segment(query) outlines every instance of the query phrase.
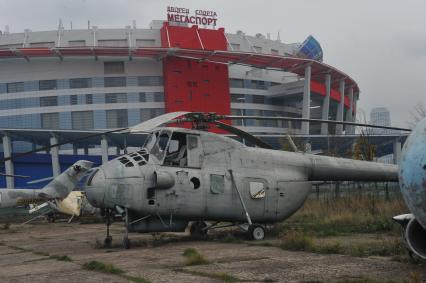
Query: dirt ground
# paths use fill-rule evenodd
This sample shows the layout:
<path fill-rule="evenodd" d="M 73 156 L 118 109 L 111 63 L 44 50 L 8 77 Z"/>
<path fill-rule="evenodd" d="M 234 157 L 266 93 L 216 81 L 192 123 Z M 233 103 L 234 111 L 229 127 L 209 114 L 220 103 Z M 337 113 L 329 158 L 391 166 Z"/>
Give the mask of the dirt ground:
<path fill-rule="evenodd" d="M 381 257 L 359 258 L 341 255 L 325 255 L 303 252 L 289 252 L 276 247 L 253 246 L 244 241 L 237 243 L 226 243 L 214 241 L 193 241 L 184 233 L 177 235 L 151 235 L 133 234 L 129 235 L 134 246 L 129 250 L 124 250 L 120 247 L 122 228 L 120 223 L 112 224 L 113 248 L 105 249 L 97 246 L 104 239 L 105 226 L 101 224 L 37 223 L 23 226 L 13 225 L 8 230 L 0 230 L 0 282 L 127 282 L 131 280 L 137 282 L 171 282 L 233 282 L 237 281 L 254 282 L 346 282 L 369 279 L 379 281 L 410 282 L 414 279 L 426 281 L 426 270 L 421 266 L 391 261 L 391 258 Z M 125 276 L 83 269 L 84 264 L 93 260 L 107 264 L 112 264 L 125 272 Z M 191 266 L 187 266 L 183 251 L 188 248 L 194 248 L 208 260 L 208 264 Z M 68 256 L 71 261 L 61 261 L 53 256 Z"/>

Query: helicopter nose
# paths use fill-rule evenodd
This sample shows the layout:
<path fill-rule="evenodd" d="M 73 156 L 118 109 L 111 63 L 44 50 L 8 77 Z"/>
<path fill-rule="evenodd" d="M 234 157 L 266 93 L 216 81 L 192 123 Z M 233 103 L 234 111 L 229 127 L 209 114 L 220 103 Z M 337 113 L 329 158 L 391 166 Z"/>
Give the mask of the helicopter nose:
<path fill-rule="evenodd" d="M 405 143 L 402 153 L 402 157 L 400 161 L 399 172 L 399 180 L 402 194 L 408 207 L 413 214 L 424 229 L 426 229 L 426 119 L 422 119 L 413 130 Z"/>
<path fill-rule="evenodd" d="M 102 207 L 104 204 L 104 198 L 106 187 L 105 174 L 103 168 L 98 168 L 100 169 L 95 170 L 89 178 L 88 178 L 85 190 L 87 199 L 92 206 L 97 207 Z"/>

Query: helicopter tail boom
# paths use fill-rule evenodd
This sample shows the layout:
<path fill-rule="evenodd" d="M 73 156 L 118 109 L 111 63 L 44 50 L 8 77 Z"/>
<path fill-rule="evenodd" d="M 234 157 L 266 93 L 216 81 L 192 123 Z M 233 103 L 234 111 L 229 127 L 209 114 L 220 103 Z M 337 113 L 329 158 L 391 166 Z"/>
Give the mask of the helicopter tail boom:
<path fill-rule="evenodd" d="M 311 164 L 310 177 L 310 181 L 379 181 L 385 181 L 398 182 L 398 165 L 386 164 L 375 162 L 363 161 L 340 158 L 320 156 L 315 156 L 310 158 Z"/>

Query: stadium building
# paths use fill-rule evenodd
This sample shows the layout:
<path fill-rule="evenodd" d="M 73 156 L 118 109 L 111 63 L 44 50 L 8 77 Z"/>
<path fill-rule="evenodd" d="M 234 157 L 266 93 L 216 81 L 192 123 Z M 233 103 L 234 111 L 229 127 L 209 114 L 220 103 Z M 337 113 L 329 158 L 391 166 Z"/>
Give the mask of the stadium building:
<path fill-rule="evenodd" d="M 2 148 L 5 155 L 42 144 L 52 131 L 60 131 L 64 135 L 78 131 L 117 128 L 131 126 L 164 113 L 182 110 L 253 116 L 283 116 L 353 121 L 356 115 L 356 104 L 360 92 L 356 82 L 347 74 L 322 62 L 323 54 L 322 48 L 315 38 L 311 36 L 301 43 L 285 43 L 260 34 L 250 36 L 241 31 L 234 34 L 226 33 L 224 28 L 209 28 L 167 21 L 153 21 L 149 28 L 143 29 L 129 26 L 115 29 L 103 29 L 93 26 L 83 29 L 65 29 L 61 23 L 57 30 L 45 31 L 26 30 L 22 33 L 11 33 L 7 31 L 0 34 L 0 128 L 15 129 L 14 135 L 2 133 Z M 287 133 L 309 135 L 334 133 L 338 135 L 354 133 L 354 129 L 349 127 L 293 122 L 248 120 L 233 122 L 245 130 L 256 134 L 281 135 Z M 6 162 L 5 172 L 26 173 L 29 168 Z M 74 160 L 62 163 L 63 159 L 53 158 L 58 164 L 53 164 L 53 176 Z M 40 129 L 39 132 L 25 132 L 19 140 L 13 138 L 20 133 L 16 129 Z M 50 138 L 51 144 L 58 140 L 58 135 L 53 133 Z M 78 151 L 74 148 L 75 158 L 79 158 Z M 102 161 L 109 159 L 103 155 Z"/>
<path fill-rule="evenodd" d="M 250 36 L 240 31 L 235 34 L 225 33 L 224 29 L 203 29 L 196 26 L 188 27 L 155 20 L 149 29 L 126 28 L 122 29 L 100 29 L 95 27 L 85 30 L 67 30 L 60 26 L 58 30 L 35 32 L 26 29 L 24 33 L 3 33 L 0 37 L 0 128 L 80 129 L 100 129 L 130 126 L 163 113 L 177 110 L 212 111 L 224 114 L 246 115 L 305 117 L 353 121 L 359 92 L 357 84 L 346 74 L 322 62 L 322 50 L 318 42 L 310 35 L 303 43 L 289 44 L 267 38 L 262 35 Z M 285 133 L 290 126 L 296 133 L 326 134 L 327 128 L 318 125 L 302 125 L 295 123 L 249 121 L 242 126 L 247 130 L 256 133 Z M 342 127 L 337 126 L 336 133 L 342 133 Z"/>

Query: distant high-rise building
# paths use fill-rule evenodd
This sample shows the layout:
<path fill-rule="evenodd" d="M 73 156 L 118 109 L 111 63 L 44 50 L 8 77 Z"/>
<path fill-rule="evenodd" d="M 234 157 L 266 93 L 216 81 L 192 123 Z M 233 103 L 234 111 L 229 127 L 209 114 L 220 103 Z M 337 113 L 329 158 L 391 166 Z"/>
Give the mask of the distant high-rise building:
<path fill-rule="evenodd" d="M 384 107 L 378 107 L 372 109 L 370 115 L 370 123 L 375 125 L 386 126 L 390 126 L 391 124 L 390 113 L 388 109 Z M 373 131 L 374 134 L 391 134 L 392 132 L 391 130 L 374 128 Z"/>

